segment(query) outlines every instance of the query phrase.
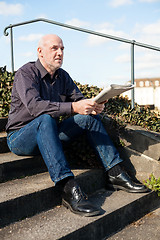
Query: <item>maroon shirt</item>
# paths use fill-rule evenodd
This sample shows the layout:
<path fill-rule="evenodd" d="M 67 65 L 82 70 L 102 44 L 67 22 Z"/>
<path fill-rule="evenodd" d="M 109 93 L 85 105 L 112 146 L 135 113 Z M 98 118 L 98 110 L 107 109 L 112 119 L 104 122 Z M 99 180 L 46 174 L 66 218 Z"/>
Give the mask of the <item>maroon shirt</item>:
<path fill-rule="evenodd" d="M 53 118 L 57 118 L 63 115 L 71 115 L 71 102 L 80 100 L 84 98 L 82 94 L 71 78 L 67 72 L 60 68 L 56 72 L 52 80 L 50 75 L 47 71 L 42 65 L 38 59 L 36 62 L 29 62 L 23 66 L 16 72 L 13 85 L 11 100 L 11 107 L 8 118 L 8 122 L 6 127 L 6 131 L 16 130 L 21 128 L 34 119 L 42 114 L 50 114 Z"/>

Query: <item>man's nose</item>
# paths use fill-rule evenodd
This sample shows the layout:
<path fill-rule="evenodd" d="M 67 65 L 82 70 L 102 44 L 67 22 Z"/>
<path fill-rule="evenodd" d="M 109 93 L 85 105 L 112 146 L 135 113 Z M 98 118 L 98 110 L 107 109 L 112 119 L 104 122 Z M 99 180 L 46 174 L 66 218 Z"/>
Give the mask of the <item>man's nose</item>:
<path fill-rule="evenodd" d="M 57 53 L 59 54 L 57 55 L 62 55 L 63 54 L 63 50 L 60 48 L 59 48 Z"/>

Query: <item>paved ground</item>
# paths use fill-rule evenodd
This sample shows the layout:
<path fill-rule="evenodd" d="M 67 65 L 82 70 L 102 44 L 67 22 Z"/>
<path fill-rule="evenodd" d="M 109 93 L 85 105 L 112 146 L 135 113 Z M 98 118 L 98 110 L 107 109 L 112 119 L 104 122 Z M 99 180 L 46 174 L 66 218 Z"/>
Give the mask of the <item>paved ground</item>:
<path fill-rule="evenodd" d="M 151 213 L 148 214 L 136 222 L 133 223 L 121 231 L 117 233 L 111 237 L 110 237 L 106 239 L 113 240 L 154 240 L 160 240 L 160 208 L 157 209 Z"/>

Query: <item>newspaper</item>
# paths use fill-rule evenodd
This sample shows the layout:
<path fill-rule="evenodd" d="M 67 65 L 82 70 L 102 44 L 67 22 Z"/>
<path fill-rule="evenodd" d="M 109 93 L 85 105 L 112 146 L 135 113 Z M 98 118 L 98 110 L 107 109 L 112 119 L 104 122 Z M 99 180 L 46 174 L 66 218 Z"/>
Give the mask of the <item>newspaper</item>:
<path fill-rule="evenodd" d="M 98 103 L 102 103 L 109 99 L 113 97 L 121 94 L 126 91 L 130 90 L 134 88 L 134 85 L 132 84 L 123 85 L 111 84 L 110 86 L 103 89 L 97 96 L 93 98 L 94 101 Z"/>

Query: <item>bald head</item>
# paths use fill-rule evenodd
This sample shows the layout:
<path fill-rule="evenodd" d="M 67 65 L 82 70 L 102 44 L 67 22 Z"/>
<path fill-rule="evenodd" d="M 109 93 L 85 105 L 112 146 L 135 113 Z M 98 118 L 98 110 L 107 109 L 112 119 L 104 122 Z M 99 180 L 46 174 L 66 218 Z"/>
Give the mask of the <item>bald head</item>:
<path fill-rule="evenodd" d="M 54 34 L 48 34 L 43 36 L 42 36 L 40 40 L 39 39 L 38 47 L 43 47 L 50 41 L 54 41 L 56 39 L 60 39 L 58 40 L 62 41 L 60 37 L 58 35 Z"/>
<path fill-rule="evenodd" d="M 38 54 L 38 57 L 41 63 L 44 67 L 51 75 L 52 76 L 58 68 L 60 68 L 63 62 L 63 52 L 64 48 L 62 39 L 58 36 L 54 34 L 49 34 L 44 36 L 40 39 L 37 50 Z"/>

